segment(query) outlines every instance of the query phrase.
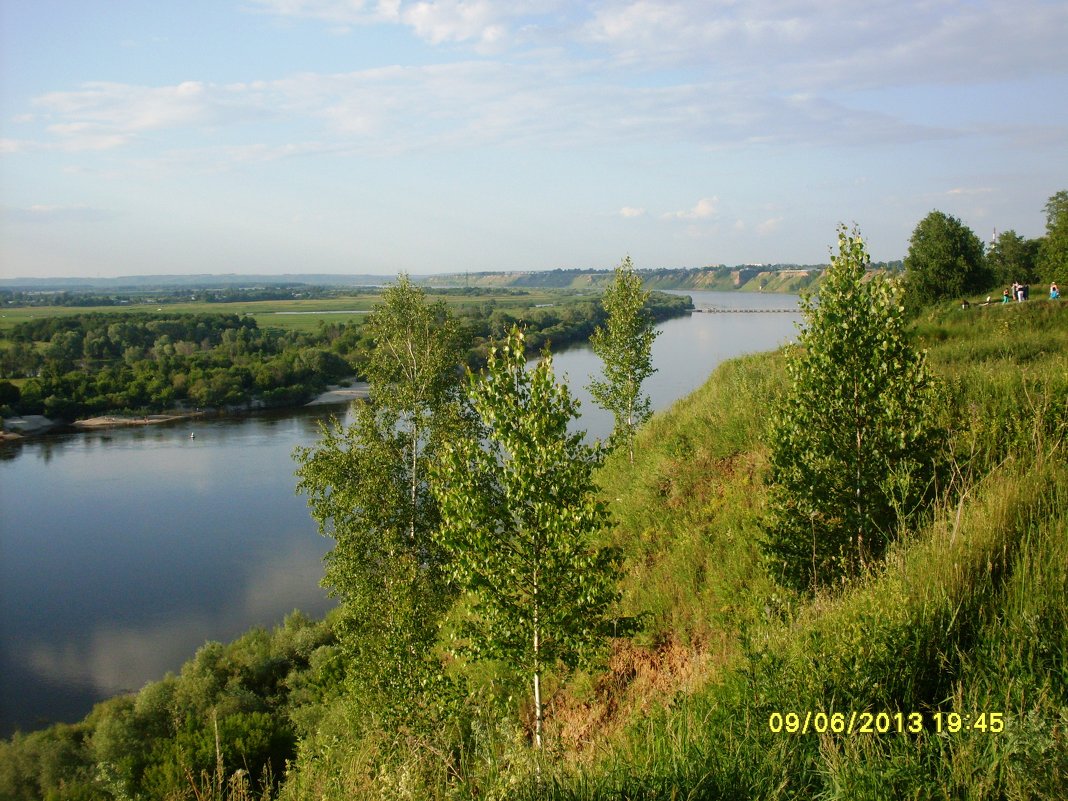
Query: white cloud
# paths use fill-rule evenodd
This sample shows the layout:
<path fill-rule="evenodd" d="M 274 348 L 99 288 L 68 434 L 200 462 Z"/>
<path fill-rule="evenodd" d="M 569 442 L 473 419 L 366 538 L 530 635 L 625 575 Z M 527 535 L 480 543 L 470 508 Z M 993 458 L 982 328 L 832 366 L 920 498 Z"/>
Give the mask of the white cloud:
<path fill-rule="evenodd" d="M 647 211 L 643 208 L 638 208 L 626 206 L 619 210 L 619 215 L 624 218 L 634 218 L 644 216 Z"/>
<path fill-rule="evenodd" d="M 367 24 L 376 22 L 396 20 L 399 2 L 384 0 L 378 3 L 370 3 L 363 0 L 252 0 L 249 8 L 285 18 L 311 18 L 334 24 Z"/>
<path fill-rule="evenodd" d="M 406 9 L 401 16 L 404 22 L 412 27 L 417 35 L 434 44 L 449 41 L 467 41 L 472 40 L 486 44 L 493 44 L 502 41 L 506 34 L 506 29 L 492 3 L 482 0 L 438 0 L 434 2 L 418 2 Z"/>
<path fill-rule="evenodd" d="M 958 83 L 979 80 L 1003 80 L 1044 70 L 1064 73 L 1061 43 L 1068 21 L 1068 6 L 1034 0 L 1017 4 L 934 2 L 920 5 L 899 3 L 894 0 L 839 0 L 800 7 L 792 0 L 754 0 L 744 3 L 710 3 L 699 0 L 605 0 L 572 34 L 604 49 L 614 57 L 631 64 L 680 64 L 709 65 L 716 73 L 780 88 L 895 86 L 940 82 Z"/>
<path fill-rule="evenodd" d="M 710 198 L 702 198 L 690 209 L 673 212 L 663 215 L 668 219 L 677 219 L 694 221 L 714 219 L 718 214 L 719 198 L 714 196 Z"/>
<path fill-rule="evenodd" d="M 380 155 L 415 150 L 473 148 L 494 145 L 556 149 L 666 141 L 698 145 L 707 150 L 791 145 L 828 147 L 928 141 L 976 134 L 947 125 L 922 124 L 850 104 L 847 88 L 954 80 L 993 74 L 1009 59 L 1019 63 L 1000 75 L 1066 68 L 1050 30 L 1065 30 L 1068 6 L 1026 2 L 1017 13 L 985 5 L 912 7 L 887 0 L 840 0 L 799 10 L 794 0 L 757 0 L 743 4 L 671 0 L 605 0 L 594 5 L 476 0 L 249 0 L 250 8 L 285 19 L 310 18 L 332 25 L 402 25 L 429 42 L 507 54 L 491 59 L 385 67 L 342 73 L 293 73 L 277 79 L 228 84 L 192 80 L 157 87 L 100 81 L 41 95 L 33 103 L 35 113 L 18 115 L 38 132 L 0 142 L 0 153 L 48 149 L 76 152 L 106 151 L 142 144 L 170 157 L 236 153 L 247 161 L 301 154 L 346 152 Z M 695 208 L 666 216 L 696 220 L 715 211 Z M 1046 146 L 1056 147 L 1063 128 L 1051 124 Z M 1000 46 L 981 46 L 997 29 L 1001 25 Z M 173 142 L 154 135 L 164 131 L 181 131 Z M 1020 129 L 1005 129 L 999 134 L 1021 136 Z M 251 134 L 244 124 L 261 122 Z"/>
<path fill-rule="evenodd" d="M 777 231 L 784 219 L 782 216 L 767 219 L 755 226 L 755 230 L 759 236 L 767 236 Z"/>
<path fill-rule="evenodd" d="M 558 2 L 538 2 L 516 0 L 505 3 L 492 0 L 420 0 L 413 2 L 398 0 L 381 0 L 375 4 L 358 0 L 253 0 L 252 9 L 286 18 L 312 18 L 338 26 L 369 25 L 379 23 L 394 23 L 409 27 L 416 36 L 432 44 L 467 42 L 479 46 L 497 46 L 509 39 L 517 25 L 526 28 L 530 22 L 556 7 Z"/>

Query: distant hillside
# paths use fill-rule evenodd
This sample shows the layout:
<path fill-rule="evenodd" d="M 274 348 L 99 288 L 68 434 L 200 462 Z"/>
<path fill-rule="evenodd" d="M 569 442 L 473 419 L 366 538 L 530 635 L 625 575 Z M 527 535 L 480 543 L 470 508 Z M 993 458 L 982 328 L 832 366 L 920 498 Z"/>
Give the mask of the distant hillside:
<path fill-rule="evenodd" d="M 695 268 L 662 268 L 637 270 L 648 289 L 684 289 L 730 291 L 796 292 L 812 284 L 823 270 L 824 265 L 747 265 L 732 267 L 720 265 Z M 600 288 L 612 279 L 614 270 L 557 269 L 546 271 L 508 271 L 469 273 L 422 277 L 419 281 L 431 286 L 468 286 L 486 288 L 516 287 L 567 288 L 579 289 Z"/>
<path fill-rule="evenodd" d="M 104 278 L 0 278 L 0 291 L 77 292 L 132 292 L 163 289 L 192 289 L 313 286 L 320 287 L 359 287 L 382 286 L 393 282 L 397 275 L 371 274 L 305 274 L 290 273 L 275 275 L 235 274 L 151 275 Z M 783 292 L 794 293 L 814 283 L 826 265 L 775 264 L 771 265 L 719 265 L 691 268 L 659 268 L 638 270 L 647 288 L 652 289 Z M 410 276 L 413 282 L 433 288 L 466 287 L 489 289 L 508 288 L 568 288 L 577 290 L 600 289 L 610 281 L 614 273 L 613 269 L 555 269 L 535 271 L 496 271 Z M 901 261 L 871 265 L 877 269 L 901 271 Z"/>

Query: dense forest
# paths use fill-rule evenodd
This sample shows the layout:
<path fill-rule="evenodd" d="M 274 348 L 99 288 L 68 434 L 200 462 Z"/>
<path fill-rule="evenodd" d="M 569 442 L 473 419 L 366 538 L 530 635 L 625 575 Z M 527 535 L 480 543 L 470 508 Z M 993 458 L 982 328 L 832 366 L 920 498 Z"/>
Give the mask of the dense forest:
<path fill-rule="evenodd" d="M 320 326 L 317 332 L 304 333 L 259 327 L 254 319 L 230 314 L 198 314 L 125 311 L 121 313 L 88 312 L 64 316 L 46 316 L 17 323 L 0 346 L 0 414 L 39 414 L 68 421 L 105 413 L 142 414 L 176 409 L 245 408 L 286 406 L 304 403 L 332 382 L 359 375 L 373 345 L 359 323 Z M 471 301 L 460 309 L 460 318 L 470 345 L 466 358 L 472 365 L 485 358 L 488 341 L 517 322 L 525 326 L 531 353 L 548 341 L 557 347 L 586 340 L 605 315 L 597 299 L 575 300 L 546 308 L 516 307 L 499 308 L 494 301 L 480 301 L 478 290 L 454 289 L 443 294 Z M 687 312 L 689 304 L 686 298 L 658 294 L 650 298 L 650 314 L 657 320 Z M 26 379 L 18 384 L 2 379 Z"/>

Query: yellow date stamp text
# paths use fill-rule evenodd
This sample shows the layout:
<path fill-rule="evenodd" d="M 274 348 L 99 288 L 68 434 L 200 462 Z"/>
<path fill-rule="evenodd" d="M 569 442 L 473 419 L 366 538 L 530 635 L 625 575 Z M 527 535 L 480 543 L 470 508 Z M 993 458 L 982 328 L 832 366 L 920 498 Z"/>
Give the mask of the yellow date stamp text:
<path fill-rule="evenodd" d="M 799 712 L 770 712 L 768 722 L 769 730 L 773 733 L 796 734 L 823 733 L 846 734 L 919 734 L 925 731 L 954 734 L 970 731 L 995 734 L 1005 731 L 1005 714 L 1001 712 L 981 712 L 973 714 L 953 712 L 877 712 L 865 711 L 833 712 L 813 711 Z"/>

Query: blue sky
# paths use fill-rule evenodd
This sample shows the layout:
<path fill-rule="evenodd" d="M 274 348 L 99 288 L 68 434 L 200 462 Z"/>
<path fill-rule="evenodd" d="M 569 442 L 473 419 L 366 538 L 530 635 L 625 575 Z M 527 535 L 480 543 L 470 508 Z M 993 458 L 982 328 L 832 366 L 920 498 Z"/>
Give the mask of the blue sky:
<path fill-rule="evenodd" d="M 1045 200 L 1068 185 L 1068 3 L 1038 0 L 901 2 L 897 0 L 601 0 L 467 0 L 215 0 L 211 2 L 0 0 L 0 276 L 102 276 L 189 273 L 409 273 L 614 266 L 628 253 L 639 267 L 826 261 L 838 222 L 858 224 L 876 260 L 902 258 L 915 224 L 934 208 L 959 217 L 985 240 L 996 229 L 1041 236 Z"/>

